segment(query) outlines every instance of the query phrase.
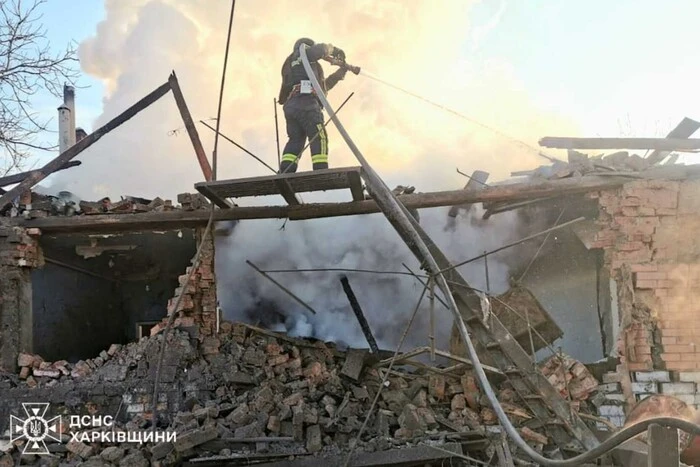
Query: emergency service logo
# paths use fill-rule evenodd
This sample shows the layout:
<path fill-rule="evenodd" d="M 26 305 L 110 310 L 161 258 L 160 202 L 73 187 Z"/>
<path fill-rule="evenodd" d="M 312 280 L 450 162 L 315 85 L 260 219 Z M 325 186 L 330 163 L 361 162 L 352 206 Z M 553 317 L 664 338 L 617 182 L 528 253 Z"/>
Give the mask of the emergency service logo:
<path fill-rule="evenodd" d="M 24 439 L 26 442 L 24 447 L 23 454 L 50 454 L 45 441 L 49 439 L 60 443 L 61 421 L 61 417 L 57 416 L 47 420 L 45 417 L 49 407 L 49 403 L 22 403 L 26 418 L 22 419 L 13 415 L 10 416 L 10 436 L 12 442 Z"/>

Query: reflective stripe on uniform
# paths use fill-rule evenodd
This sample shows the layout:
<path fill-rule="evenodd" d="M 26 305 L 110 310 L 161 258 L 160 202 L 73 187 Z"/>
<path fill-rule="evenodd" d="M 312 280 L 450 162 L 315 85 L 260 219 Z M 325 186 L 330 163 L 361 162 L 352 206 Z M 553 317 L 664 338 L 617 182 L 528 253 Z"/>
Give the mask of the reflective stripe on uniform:
<path fill-rule="evenodd" d="M 322 124 L 317 124 L 318 134 L 319 139 L 321 144 L 321 152 L 322 154 L 326 154 L 326 159 L 327 157 L 328 150 L 327 143 L 327 137 L 326 133 L 325 128 Z"/>
<path fill-rule="evenodd" d="M 289 154 L 284 154 L 281 159 L 282 162 L 285 162 L 296 163 L 298 159 L 298 156 L 294 154 L 288 153 Z"/>
<path fill-rule="evenodd" d="M 319 154 L 315 155 L 312 155 L 311 158 L 313 164 L 322 163 L 328 163 L 328 155 L 326 154 Z"/>

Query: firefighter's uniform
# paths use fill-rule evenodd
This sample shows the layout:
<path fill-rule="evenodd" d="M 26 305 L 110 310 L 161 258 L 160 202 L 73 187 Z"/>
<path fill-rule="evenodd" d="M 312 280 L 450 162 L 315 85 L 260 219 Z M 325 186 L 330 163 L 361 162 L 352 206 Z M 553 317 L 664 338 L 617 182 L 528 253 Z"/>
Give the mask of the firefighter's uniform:
<path fill-rule="evenodd" d="M 344 60 L 344 52 L 330 44 L 315 44 L 309 39 L 300 39 L 295 46 L 294 53 L 287 58 L 282 68 L 282 83 L 278 100 L 283 105 L 288 139 L 281 158 L 280 173 L 296 173 L 298 160 L 308 138 L 311 142 L 310 146 L 313 170 L 328 169 L 328 140 L 327 133 L 324 127 L 324 119 L 321 105 L 309 80 L 298 51 L 300 45 L 305 43 L 307 57 L 316 77 L 325 93 L 333 88 L 346 74 L 346 68 L 340 68 L 325 79 L 322 67 L 318 61 L 325 57 L 342 55 Z"/>

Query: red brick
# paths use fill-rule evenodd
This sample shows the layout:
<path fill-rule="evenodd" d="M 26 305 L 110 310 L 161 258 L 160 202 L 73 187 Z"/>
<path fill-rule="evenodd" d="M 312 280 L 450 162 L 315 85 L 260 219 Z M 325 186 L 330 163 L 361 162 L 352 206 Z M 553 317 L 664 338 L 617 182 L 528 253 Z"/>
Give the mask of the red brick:
<path fill-rule="evenodd" d="M 689 370 L 696 369 L 697 367 L 697 363 L 695 362 L 683 362 L 679 361 L 677 362 L 672 362 L 667 364 L 667 369 L 672 370 Z"/>
<path fill-rule="evenodd" d="M 668 290 L 666 289 L 656 289 L 655 292 L 654 292 L 657 297 L 667 297 L 668 295 Z"/>
<path fill-rule="evenodd" d="M 637 272 L 636 276 L 638 280 L 664 280 L 668 278 L 668 274 L 665 272 Z"/>
<path fill-rule="evenodd" d="M 671 353 L 690 353 L 694 352 L 694 346 L 686 344 L 672 344 L 668 345 L 664 345 L 664 351 Z"/>
<path fill-rule="evenodd" d="M 669 336 L 667 337 L 676 336 L 689 336 L 693 335 L 693 329 L 683 328 L 666 328 L 661 331 L 662 336 Z"/>
<path fill-rule="evenodd" d="M 661 356 L 662 360 L 667 361 L 680 361 L 681 359 L 681 354 L 677 353 L 662 353 Z"/>
<path fill-rule="evenodd" d="M 680 354 L 681 358 L 681 361 L 700 361 L 700 355 L 699 355 L 695 353 L 682 353 L 684 354 Z"/>
<path fill-rule="evenodd" d="M 654 289 L 658 286 L 657 282 L 659 281 L 649 280 L 638 280 L 636 283 L 636 288 L 641 289 Z"/>
<path fill-rule="evenodd" d="M 678 342 L 678 338 L 676 337 L 662 337 L 662 345 L 670 345 L 677 344 Z"/>
<path fill-rule="evenodd" d="M 655 213 L 659 216 L 676 216 L 678 212 L 677 209 L 673 208 L 657 208 Z"/>
<path fill-rule="evenodd" d="M 633 363 L 627 363 L 627 366 L 630 371 L 638 371 L 651 370 L 652 366 L 651 362 L 643 363 L 637 363 L 631 362 Z"/>
<path fill-rule="evenodd" d="M 634 347 L 635 353 L 637 356 L 644 355 L 650 355 L 651 353 L 651 349 L 649 345 L 637 345 Z"/>
<path fill-rule="evenodd" d="M 640 241 L 636 241 L 638 242 L 624 242 L 617 246 L 618 251 L 635 251 L 643 249 L 647 248 L 646 247 L 646 245 Z"/>
<path fill-rule="evenodd" d="M 659 280 L 657 286 L 657 287 L 662 288 L 666 288 L 666 289 L 675 287 L 674 286 L 674 282 L 670 280 Z"/>
<path fill-rule="evenodd" d="M 659 267 L 658 265 L 654 264 L 635 264 L 630 266 L 632 272 L 638 273 L 647 272 L 654 272 L 658 271 Z M 639 273 L 638 276 L 639 278 Z"/>

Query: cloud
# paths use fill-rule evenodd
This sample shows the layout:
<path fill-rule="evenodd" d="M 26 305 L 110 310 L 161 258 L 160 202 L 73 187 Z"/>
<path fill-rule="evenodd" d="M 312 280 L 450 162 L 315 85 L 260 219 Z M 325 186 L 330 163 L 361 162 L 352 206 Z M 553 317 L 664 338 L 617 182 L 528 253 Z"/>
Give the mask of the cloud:
<path fill-rule="evenodd" d="M 468 20 L 473 2 L 459 0 L 442 2 L 440 9 L 428 0 L 406 3 L 398 0 L 341 2 L 318 0 L 305 1 L 303 9 L 293 0 L 260 0 L 237 2 L 222 114 L 222 131 L 271 164 L 277 164 L 272 101 L 279 91 L 280 67 L 297 37 L 309 36 L 320 42 L 331 42 L 347 51 L 348 60 L 377 76 L 534 145 L 542 133 L 572 133 L 569 125 L 538 109 L 505 63 L 489 63 L 477 68 L 460 49 L 469 35 Z M 105 123 L 166 80 L 174 68 L 192 113 L 197 120 L 215 117 L 228 15 L 228 3 L 199 0 L 136 0 L 128 2 L 106 1 L 106 18 L 97 26 L 96 35 L 81 43 L 79 51 L 83 70 L 106 84 L 102 114 L 94 126 Z M 499 177 L 542 162 L 534 151 L 405 94 L 361 76 L 349 75 L 329 96 L 336 107 L 352 90 L 357 93 L 339 115 L 362 151 L 389 184 L 410 182 L 422 190 L 458 187 L 462 182 L 453 169 L 484 169 Z M 124 194 L 174 197 L 178 192 L 187 191 L 202 178 L 186 133 L 169 136 L 171 130 L 183 127 L 171 95 L 167 96 L 104 138 L 80 157 L 84 165 L 56 178 L 67 177 L 74 189 L 94 198 Z M 267 174 L 267 170 L 229 143 L 220 141 L 218 179 Z M 345 166 L 357 163 L 333 127 L 330 131 L 331 166 Z M 198 129 L 209 154 L 213 147 L 213 132 L 200 125 Z M 311 168 L 307 153 L 301 164 L 303 170 Z M 284 121 L 280 124 L 284 140 Z"/>

